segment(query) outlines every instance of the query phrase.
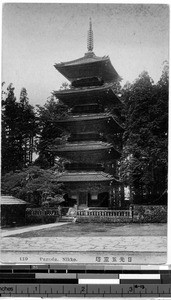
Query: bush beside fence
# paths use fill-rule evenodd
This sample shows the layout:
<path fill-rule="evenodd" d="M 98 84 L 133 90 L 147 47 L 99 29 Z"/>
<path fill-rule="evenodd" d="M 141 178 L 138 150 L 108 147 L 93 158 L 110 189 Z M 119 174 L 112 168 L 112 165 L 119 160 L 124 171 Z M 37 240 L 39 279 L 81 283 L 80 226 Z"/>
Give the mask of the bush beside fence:
<path fill-rule="evenodd" d="M 165 205 L 133 205 L 133 222 L 138 223 L 166 223 L 167 221 L 167 206 Z"/>
<path fill-rule="evenodd" d="M 33 208 L 27 208 L 26 211 L 26 223 L 29 224 L 40 224 L 49 223 L 53 223 L 59 220 L 60 215 L 59 214 L 59 210 L 57 209 L 51 209 Z"/>

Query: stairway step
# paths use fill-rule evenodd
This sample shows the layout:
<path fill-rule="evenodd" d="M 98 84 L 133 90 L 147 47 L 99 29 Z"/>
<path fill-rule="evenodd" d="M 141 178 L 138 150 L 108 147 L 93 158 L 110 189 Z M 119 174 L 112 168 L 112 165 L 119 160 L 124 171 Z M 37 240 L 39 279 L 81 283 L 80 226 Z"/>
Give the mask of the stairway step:
<path fill-rule="evenodd" d="M 74 217 L 70 217 L 64 216 L 58 220 L 60 221 L 58 222 L 74 222 L 75 220 L 75 218 Z"/>

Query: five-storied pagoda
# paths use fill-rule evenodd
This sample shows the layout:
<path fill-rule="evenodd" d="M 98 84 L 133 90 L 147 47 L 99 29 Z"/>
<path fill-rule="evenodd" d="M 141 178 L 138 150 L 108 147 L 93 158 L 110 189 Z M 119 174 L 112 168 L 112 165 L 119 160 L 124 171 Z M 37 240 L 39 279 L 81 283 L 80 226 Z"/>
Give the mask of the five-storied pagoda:
<path fill-rule="evenodd" d="M 114 91 L 114 87 L 120 78 L 118 74 L 112 65 L 108 56 L 99 57 L 94 54 L 93 49 L 93 38 L 92 23 L 90 18 L 87 44 L 88 52 L 81 58 L 71 61 L 55 64 L 55 68 L 71 82 L 71 88 L 66 90 L 54 91 L 54 96 L 70 108 L 71 114 L 66 118 L 57 121 L 57 125 L 68 131 L 70 135 L 66 143 L 57 146 L 51 149 L 54 155 L 65 158 L 70 162 L 65 165 L 65 170 L 59 178 L 59 182 L 63 183 L 65 187 L 68 199 L 74 199 L 79 209 L 87 207 L 93 209 L 116 209 L 123 206 L 123 187 L 119 179 L 119 170 L 118 161 L 121 155 L 122 139 L 123 128 L 120 122 L 120 117 L 121 103 Z"/>

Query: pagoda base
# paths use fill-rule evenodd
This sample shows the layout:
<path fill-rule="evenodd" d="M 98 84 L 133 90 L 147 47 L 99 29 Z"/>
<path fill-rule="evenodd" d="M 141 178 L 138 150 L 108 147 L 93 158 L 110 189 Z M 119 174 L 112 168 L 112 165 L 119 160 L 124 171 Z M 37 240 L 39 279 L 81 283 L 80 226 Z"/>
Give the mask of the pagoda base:
<path fill-rule="evenodd" d="M 58 178 L 59 182 L 63 183 L 65 188 L 65 193 L 64 197 L 65 201 L 65 206 L 70 207 L 76 205 L 78 209 L 83 209 L 93 207 L 106 207 L 109 209 L 120 209 L 125 206 L 123 204 L 124 194 L 122 186 L 122 183 L 111 175 L 107 173 L 101 172 L 93 172 L 65 172 L 61 174 Z"/>
<path fill-rule="evenodd" d="M 86 189 L 82 190 L 72 190 L 68 191 L 68 193 L 64 195 L 65 202 L 65 206 L 71 207 L 75 205 L 76 205 L 78 210 L 103 210 L 101 211 L 112 209 L 121 209 L 122 203 L 119 204 L 117 200 L 112 198 L 113 197 L 112 188 L 105 188 L 107 189 L 97 190 Z"/>

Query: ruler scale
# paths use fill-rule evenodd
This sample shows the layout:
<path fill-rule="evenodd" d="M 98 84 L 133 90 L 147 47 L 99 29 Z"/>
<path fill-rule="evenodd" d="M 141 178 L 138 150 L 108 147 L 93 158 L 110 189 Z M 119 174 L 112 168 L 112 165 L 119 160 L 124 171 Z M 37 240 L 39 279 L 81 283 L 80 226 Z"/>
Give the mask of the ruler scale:
<path fill-rule="evenodd" d="M 167 266 L 150 267 L 130 268 L 115 268 L 103 266 L 93 266 L 80 266 L 73 266 L 45 265 L 16 265 L 12 266 L 4 265 L 0 267 L 0 297 L 57 297 L 65 296 L 88 297 L 137 297 L 171 297 L 171 267 Z"/>
<path fill-rule="evenodd" d="M 171 297 L 171 284 L 163 285 L 159 284 L 159 285 L 148 284 L 144 285 L 122 284 L 116 285 L 83 285 L 71 284 L 73 285 L 67 284 L 41 284 L 37 285 L 31 284 L 19 284 L 13 285 L 15 284 L 8 284 L 4 285 L 0 284 L 1 297 L 6 297 L 4 296 L 12 297 L 24 295 L 29 296 L 33 295 L 39 297 L 43 295 L 44 297 L 47 296 L 49 297 L 58 295 L 62 296 L 79 295 L 90 296 L 94 295 L 105 296 L 123 296 L 125 297 L 131 295 L 138 295 L 142 297 L 145 296 L 145 297 L 149 296 L 158 297 Z"/>

